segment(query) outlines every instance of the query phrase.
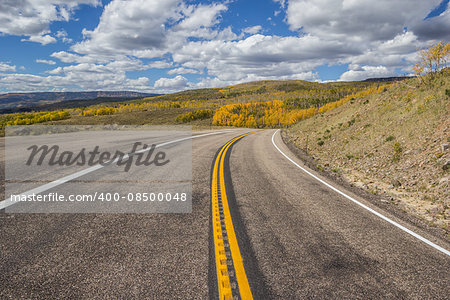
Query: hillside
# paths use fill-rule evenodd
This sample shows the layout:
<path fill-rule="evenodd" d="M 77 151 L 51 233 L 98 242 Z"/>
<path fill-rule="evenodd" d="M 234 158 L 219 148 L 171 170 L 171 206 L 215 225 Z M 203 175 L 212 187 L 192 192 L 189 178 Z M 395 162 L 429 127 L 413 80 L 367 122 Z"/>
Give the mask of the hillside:
<path fill-rule="evenodd" d="M 184 91 L 172 94 L 164 95 L 157 97 L 161 100 L 173 100 L 177 99 L 190 100 L 194 99 L 199 100 L 210 100 L 214 99 L 219 100 L 227 99 L 229 103 L 253 101 L 260 100 L 264 101 L 276 99 L 283 100 L 287 97 L 294 96 L 304 96 L 306 91 L 316 91 L 318 95 L 322 96 L 328 93 L 334 97 L 342 97 L 350 92 L 363 89 L 372 85 L 375 81 L 371 82 L 336 82 L 322 83 L 299 80 L 268 80 L 264 81 L 257 81 L 217 88 L 197 89 Z M 381 82 L 381 79 L 376 82 Z"/>
<path fill-rule="evenodd" d="M 354 99 L 335 109 L 300 122 L 286 131 L 287 136 L 299 149 L 305 149 L 308 138 L 308 154 L 314 158 L 318 168 L 339 174 L 347 181 L 372 193 L 385 195 L 402 208 L 448 231 L 449 221 L 449 205 L 450 133 L 450 72 L 447 68 L 437 77 L 412 78 L 385 89 L 382 93 Z"/>

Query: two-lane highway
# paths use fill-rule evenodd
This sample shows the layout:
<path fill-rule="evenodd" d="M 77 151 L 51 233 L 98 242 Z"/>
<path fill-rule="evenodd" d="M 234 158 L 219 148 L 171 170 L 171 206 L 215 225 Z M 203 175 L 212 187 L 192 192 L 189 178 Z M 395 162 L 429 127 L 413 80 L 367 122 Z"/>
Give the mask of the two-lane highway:
<path fill-rule="evenodd" d="M 386 218 L 432 241 L 439 250 L 395 226 L 322 183 L 319 175 L 305 167 L 283 143 L 279 134 L 270 129 L 246 137 L 234 146 L 230 160 L 230 172 L 238 213 L 248 239 L 247 244 L 255 260 L 270 298 L 289 299 L 317 298 L 322 299 L 380 299 L 393 298 L 416 299 L 446 299 L 450 293 L 450 257 L 446 249 L 450 248 L 448 242 L 436 238 L 386 212 L 380 211 Z M 363 199 L 339 186 L 344 194 L 370 209 L 379 210 Z M 248 272 L 249 282 L 255 278 Z M 305 171 L 298 168 L 302 165 Z"/>
<path fill-rule="evenodd" d="M 446 299 L 449 294 L 449 256 L 388 222 L 328 187 L 300 169 L 283 155 L 279 149 L 299 165 L 303 166 L 282 142 L 275 130 L 232 130 L 221 133 L 193 139 L 193 198 L 192 213 L 182 214 L 0 214 L 0 298 L 70 298 L 99 299 L 107 298 L 164 299 L 203 299 L 232 296 L 244 299 L 288 299 L 317 298 L 321 299 L 364 298 Z M 449 249 L 449 243 L 435 238 L 422 230 L 374 207 L 366 201 L 340 187 L 336 186 L 351 197 L 445 249 Z M 100 182 L 103 177 L 109 180 L 114 175 L 108 166 L 92 173 Z M 54 189 L 65 189 L 63 184 Z"/>

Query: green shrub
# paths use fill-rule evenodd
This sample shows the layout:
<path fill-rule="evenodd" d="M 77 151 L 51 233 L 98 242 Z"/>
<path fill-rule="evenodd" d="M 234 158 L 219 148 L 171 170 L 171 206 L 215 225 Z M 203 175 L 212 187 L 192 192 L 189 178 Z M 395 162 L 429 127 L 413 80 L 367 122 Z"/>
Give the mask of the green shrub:
<path fill-rule="evenodd" d="M 403 152 L 403 149 L 400 143 L 399 142 L 395 142 L 393 145 L 394 154 L 393 159 L 394 163 L 395 162 L 399 161 L 401 153 Z"/>
<path fill-rule="evenodd" d="M 316 143 L 320 146 L 323 146 L 324 145 L 324 141 L 321 140 Z"/>
<path fill-rule="evenodd" d="M 385 142 L 389 142 L 394 140 L 395 138 L 395 137 L 391 135 L 389 136 L 385 139 Z"/>
<path fill-rule="evenodd" d="M 348 126 L 349 127 L 353 125 L 356 121 L 355 117 L 354 119 L 351 120 L 347 122 Z"/>

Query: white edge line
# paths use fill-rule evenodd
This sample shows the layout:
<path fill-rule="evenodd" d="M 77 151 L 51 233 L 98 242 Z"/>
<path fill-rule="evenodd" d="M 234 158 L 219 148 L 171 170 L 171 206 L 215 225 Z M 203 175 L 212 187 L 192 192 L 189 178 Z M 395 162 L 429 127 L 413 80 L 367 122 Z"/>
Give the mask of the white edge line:
<path fill-rule="evenodd" d="M 365 205 L 341 191 L 326 182 L 313 174 L 298 164 L 281 151 L 279 147 L 275 143 L 274 138 L 276 134 L 281 129 L 278 129 L 272 136 L 272 143 L 274 146 L 282 155 L 296 166 L 306 173 L 326 186 L 341 195 L 384 220 L 388 222 L 402 230 L 434 248 L 449 256 L 450 256 L 450 251 L 447 250 L 432 242 L 418 234 L 401 225 L 369 207 Z"/>
<path fill-rule="evenodd" d="M 26 196 L 34 194 L 38 194 L 46 191 L 52 188 L 60 185 L 69 181 L 90 173 L 104 167 L 109 164 L 102 165 L 96 165 L 91 167 L 61 178 L 51 182 L 30 190 L 22 193 L 18 196 Z M 195 135 L 166 142 L 156 145 L 154 149 L 159 148 L 167 145 L 176 143 L 191 139 L 228 132 L 229 131 L 217 131 L 219 132 L 206 133 L 208 134 Z M 10 206 L 18 202 L 11 201 L 11 196 L 3 201 L 0 202 L 0 210 Z M 150 150 L 150 148 L 137 151 L 136 153 L 142 153 Z M 128 155 L 124 155 L 124 159 L 128 158 Z"/>

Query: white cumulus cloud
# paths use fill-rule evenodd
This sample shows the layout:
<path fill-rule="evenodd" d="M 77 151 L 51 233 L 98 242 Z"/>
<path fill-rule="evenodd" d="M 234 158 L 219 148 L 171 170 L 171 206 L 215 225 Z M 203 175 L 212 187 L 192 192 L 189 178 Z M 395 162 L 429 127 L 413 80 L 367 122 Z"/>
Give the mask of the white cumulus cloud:
<path fill-rule="evenodd" d="M 21 39 L 21 41 L 27 41 L 41 43 L 42 45 L 46 45 L 52 43 L 56 43 L 56 39 L 53 37 L 47 34 L 45 35 L 41 35 L 31 36 L 27 39 Z"/>
<path fill-rule="evenodd" d="M 380 0 L 376 1 L 368 0 L 317 0 L 313 1 L 307 0 L 289 0 L 287 8 L 287 17 L 288 23 L 293 30 L 300 29 L 311 34 L 324 38 L 331 39 L 342 38 L 349 41 L 364 43 L 372 41 L 389 40 L 395 37 L 406 26 L 413 28 L 424 22 L 424 19 L 431 10 L 439 4 L 441 0 L 398 0 L 394 1 L 388 0 Z"/>
<path fill-rule="evenodd" d="M 179 90 L 184 88 L 188 86 L 187 85 L 188 80 L 184 77 L 180 75 L 177 76 L 173 78 L 161 78 L 157 80 L 154 84 L 154 88 L 158 89 L 167 90 Z"/>
<path fill-rule="evenodd" d="M 248 27 L 243 29 L 243 32 L 249 34 L 254 34 L 258 33 L 262 30 L 262 26 L 258 25 L 250 27 Z"/>
<path fill-rule="evenodd" d="M 342 74 L 339 81 L 355 81 L 364 80 L 370 78 L 380 78 L 385 77 L 396 76 L 395 70 L 390 70 L 384 66 L 363 66 L 353 65 L 352 69 Z"/>
<path fill-rule="evenodd" d="M 168 71 L 167 73 L 170 75 L 179 74 L 196 74 L 200 73 L 200 71 L 195 69 L 186 68 L 182 67 L 178 68 L 176 68 Z"/>
<path fill-rule="evenodd" d="M 27 36 L 28 38 L 22 40 L 27 41 L 37 42 L 45 45 L 56 41 L 53 36 L 48 35 L 50 32 L 49 25 L 55 21 L 69 21 L 74 11 L 80 4 L 97 5 L 102 3 L 98 0 L 48 0 L 44 1 L 40 0 L 2 0 L 0 3 L 0 33 L 19 36 Z"/>
<path fill-rule="evenodd" d="M 49 60 L 40 59 L 36 59 L 36 62 L 39 63 L 47 64 L 51 65 L 55 65 L 56 63 L 55 61 Z"/>
<path fill-rule="evenodd" d="M 0 71 L 5 72 L 12 72 L 16 71 L 16 67 L 15 65 L 11 65 L 7 63 L 1 62 L 0 63 Z"/>

